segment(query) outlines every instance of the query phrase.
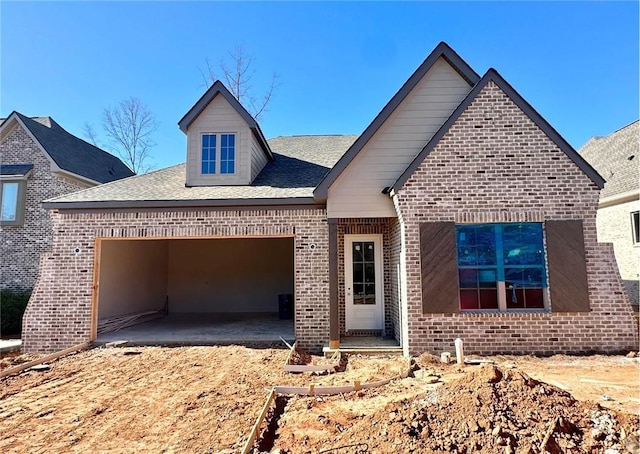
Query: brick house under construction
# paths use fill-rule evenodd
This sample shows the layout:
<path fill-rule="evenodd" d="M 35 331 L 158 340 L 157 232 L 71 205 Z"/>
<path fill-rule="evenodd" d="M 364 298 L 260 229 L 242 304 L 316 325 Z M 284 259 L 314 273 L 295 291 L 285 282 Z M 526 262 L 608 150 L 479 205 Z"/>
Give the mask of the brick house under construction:
<path fill-rule="evenodd" d="M 623 290 L 611 245 L 597 243 L 595 218 L 602 177 L 492 68 L 481 77 L 443 42 L 424 61 L 360 136 L 294 136 L 265 140 L 258 124 L 220 82 L 216 82 L 178 123 L 187 138 L 187 163 L 48 200 L 54 227 L 53 251 L 42 258 L 38 281 L 24 318 L 24 351 L 55 350 L 96 339 L 99 319 L 163 307 L 171 313 L 242 315 L 278 312 L 278 294 L 293 294 L 293 328 L 300 347 L 315 351 L 366 335 L 390 339 L 406 354 L 451 350 L 455 338 L 464 338 L 468 353 L 611 352 L 637 348 L 638 335 L 629 301 Z"/>

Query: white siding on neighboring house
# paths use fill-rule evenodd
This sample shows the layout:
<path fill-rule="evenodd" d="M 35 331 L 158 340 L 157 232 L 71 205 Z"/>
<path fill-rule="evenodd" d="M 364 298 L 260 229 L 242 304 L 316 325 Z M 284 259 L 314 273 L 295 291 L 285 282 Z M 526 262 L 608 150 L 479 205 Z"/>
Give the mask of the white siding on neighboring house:
<path fill-rule="evenodd" d="M 222 95 L 217 95 L 188 128 L 187 139 L 187 186 L 238 185 L 249 184 L 251 180 L 251 148 L 252 135 L 250 129 L 243 119 Z M 216 175 L 201 175 L 201 157 L 202 135 L 209 133 L 236 133 L 235 156 L 235 175 L 220 175 L 219 170 L 219 148 L 218 150 L 217 171 Z"/>
<path fill-rule="evenodd" d="M 268 161 L 267 157 L 264 151 L 258 142 L 253 134 L 251 134 L 251 182 L 255 179 L 267 163 Z"/>
<path fill-rule="evenodd" d="M 640 211 L 640 201 L 637 196 L 635 200 L 610 205 L 600 208 L 597 213 L 597 234 L 599 242 L 608 243 L 613 243 L 614 251 L 620 274 L 632 304 L 639 304 L 640 260 L 640 243 L 634 243 L 634 233 L 632 225 L 632 213 Z"/>
<path fill-rule="evenodd" d="M 470 91 L 472 87 L 441 57 L 420 81 L 328 190 L 327 209 L 329 218 L 370 217 L 395 217 L 396 215 L 391 199 L 380 192 L 386 187 L 391 186 Z"/>

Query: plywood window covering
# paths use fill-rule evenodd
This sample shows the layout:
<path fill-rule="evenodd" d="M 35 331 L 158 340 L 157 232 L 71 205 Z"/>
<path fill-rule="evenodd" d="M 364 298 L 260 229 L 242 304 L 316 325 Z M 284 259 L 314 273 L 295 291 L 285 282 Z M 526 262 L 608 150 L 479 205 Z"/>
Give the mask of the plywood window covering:
<path fill-rule="evenodd" d="M 552 312 L 586 312 L 590 311 L 583 228 L 582 220 L 571 220 L 553 221 L 545 221 L 545 227 L 549 273 L 549 280 L 550 302 Z"/>
<path fill-rule="evenodd" d="M 421 273 L 422 283 L 422 305 L 423 313 L 459 313 L 458 288 L 458 273 L 456 257 L 455 226 L 454 222 L 429 222 L 420 224 Z"/>

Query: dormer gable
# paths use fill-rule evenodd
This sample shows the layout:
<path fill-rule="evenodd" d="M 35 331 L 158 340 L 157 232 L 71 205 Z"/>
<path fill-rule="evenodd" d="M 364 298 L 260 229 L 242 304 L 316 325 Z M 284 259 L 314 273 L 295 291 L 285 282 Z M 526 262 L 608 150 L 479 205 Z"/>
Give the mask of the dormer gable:
<path fill-rule="evenodd" d="M 250 185 L 268 161 L 273 160 L 273 154 L 257 122 L 220 81 L 216 81 L 178 123 L 179 127 L 187 136 L 187 155 L 186 186 Z"/>

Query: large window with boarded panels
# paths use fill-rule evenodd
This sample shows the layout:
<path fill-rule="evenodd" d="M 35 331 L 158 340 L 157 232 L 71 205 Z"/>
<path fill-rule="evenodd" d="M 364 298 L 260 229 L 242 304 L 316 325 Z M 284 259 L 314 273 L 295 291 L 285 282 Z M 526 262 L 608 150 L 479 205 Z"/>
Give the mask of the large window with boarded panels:
<path fill-rule="evenodd" d="M 462 311 L 543 309 L 555 312 L 589 312 L 590 306 L 582 220 L 549 220 L 544 223 L 517 223 L 458 225 L 449 221 L 420 223 L 420 257 L 422 288 L 422 313 L 457 313 Z"/>
<path fill-rule="evenodd" d="M 489 224 L 456 225 L 456 240 L 460 305 L 460 310 L 483 310 L 540 309 L 544 308 L 544 290 L 546 286 L 546 278 L 542 223 L 497 223 Z"/>

